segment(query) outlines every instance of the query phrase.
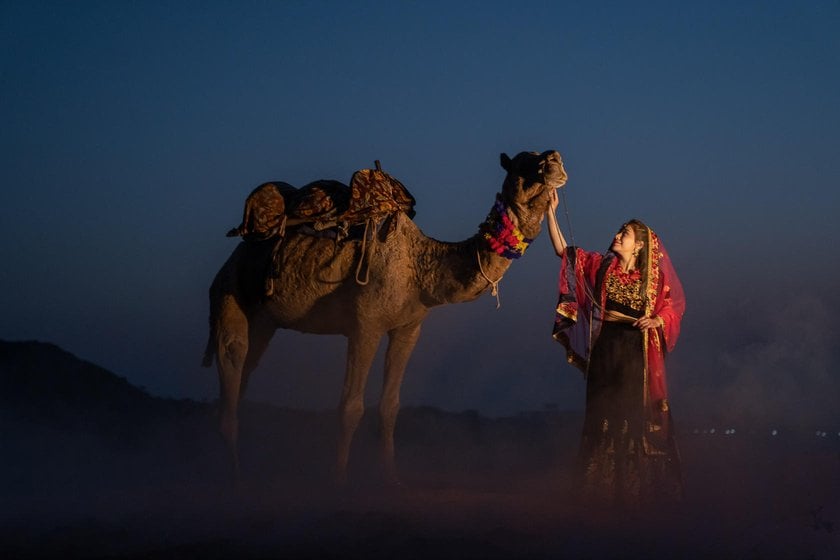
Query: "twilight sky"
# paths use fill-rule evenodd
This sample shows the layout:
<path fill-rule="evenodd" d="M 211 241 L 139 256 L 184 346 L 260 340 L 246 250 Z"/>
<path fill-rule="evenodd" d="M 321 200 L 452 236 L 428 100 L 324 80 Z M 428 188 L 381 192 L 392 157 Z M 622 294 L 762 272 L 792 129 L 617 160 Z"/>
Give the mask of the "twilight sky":
<path fill-rule="evenodd" d="M 602 251 L 619 225 L 630 217 L 641 218 L 660 234 L 680 273 L 689 300 L 681 339 L 668 364 L 675 415 L 723 414 L 837 423 L 840 386 L 838 251 L 840 188 L 840 2 L 826 1 L 616 2 L 2 2 L 0 6 L 0 239 L 0 339 L 50 341 L 159 395 L 212 400 L 218 391 L 215 371 L 199 368 L 207 333 L 207 287 L 237 242 L 223 235 L 239 221 L 245 196 L 262 181 L 283 180 L 299 185 L 322 178 L 343 180 L 377 159 L 417 197 L 417 224 L 428 236 L 455 242 L 476 232 L 502 182 L 499 152 L 560 150 L 570 175 L 566 196 L 575 244 Z M 475 302 L 432 310 L 403 384 L 403 403 L 502 414 L 555 405 L 582 409 L 584 382 L 550 337 L 558 262 L 544 233 L 501 282 L 501 310 L 488 294 Z M 300 408 L 329 408 L 337 405 L 343 373 L 344 339 L 279 331 L 250 386 L 248 397 Z M 381 374 L 372 372 L 368 400 L 376 403 Z"/>

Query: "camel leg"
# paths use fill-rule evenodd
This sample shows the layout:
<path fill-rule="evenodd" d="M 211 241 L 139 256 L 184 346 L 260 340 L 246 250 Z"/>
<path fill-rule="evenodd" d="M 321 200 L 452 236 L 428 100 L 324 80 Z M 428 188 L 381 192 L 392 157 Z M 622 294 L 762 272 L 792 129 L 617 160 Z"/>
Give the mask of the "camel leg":
<path fill-rule="evenodd" d="M 247 354 L 243 365 L 241 378 L 239 395 L 240 401 L 244 398 L 250 375 L 257 366 L 260 360 L 267 348 L 272 338 L 276 328 L 270 321 L 264 318 L 252 318 L 249 323 L 248 342 Z"/>
<path fill-rule="evenodd" d="M 389 331 L 389 342 L 386 354 L 383 389 L 379 407 L 381 422 L 381 458 L 387 483 L 396 485 L 400 485 L 394 458 L 394 434 L 397 417 L 400 405 L 400 390 L 406 366 L 420 334 L 421 323 L 412 324 Z"/>
<path fill-rule="evenodd" d="M 348 347 L 345 379 L 339 407 L 340 427 L 335 474 L 336 483 L 343 486 L 347 481 L 347 468 L 352 439 L 364 413 L 364 393 L 367 379 L 379 342 L 379 336 L 369 334 L 357 333 L 348 338 Z"/>
<path fill-rule="evenodd" d="M 238 449 L 238 408 L 241 392 L 242 372 L 248 351 L 248 323 L 245 315 L 232 296 L 224 296 L 220 309 L 217 326 L 217 366 L 220 382 L 220 432 L 226 444 L 232 459 L 234 479 L 238 481 L 240 472 Z"/>

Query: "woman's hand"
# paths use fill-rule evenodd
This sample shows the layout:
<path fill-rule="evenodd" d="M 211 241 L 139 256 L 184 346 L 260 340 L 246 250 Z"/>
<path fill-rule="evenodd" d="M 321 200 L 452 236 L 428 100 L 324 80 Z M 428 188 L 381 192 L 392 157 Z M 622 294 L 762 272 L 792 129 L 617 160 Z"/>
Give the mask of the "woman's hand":
<path fill-rule="evenodd" d="M 557 222 L 556 209 L 559 203 L 559 198 L 555 189 L 549 190 L 549 206 L 546 210 L 546 214 L 547 218 L 549 235 L 555 252 L 558 256 L 562 257 L 565 251 L 567 244 Z"/>
<path fill-rule="evenodd" d="M 556 188 L 549 191 L 550 202 L 549 209 L 552 213 L 555 213 L 557 208 L 559 204 L 559 199 Z"/>
<path fill-rule="evenodd" d="M 664 325 L 664 321 L 659 317 L 648 317 L 646 316 L 639 319 L 632 324 L 641 330 L 645 330 L 653 328 L 657 328 Z"/>

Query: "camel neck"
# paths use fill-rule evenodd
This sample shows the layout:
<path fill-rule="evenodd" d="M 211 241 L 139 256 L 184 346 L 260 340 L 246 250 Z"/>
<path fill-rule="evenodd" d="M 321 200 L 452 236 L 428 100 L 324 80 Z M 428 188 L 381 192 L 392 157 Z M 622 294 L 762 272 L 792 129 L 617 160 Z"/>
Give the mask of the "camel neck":
<path fill-rule="evenodd" d="M 428 302 L 431 306 L 472 301 L 500 281 L 511 264 L 513 260 L 501 256 L 487 247 L 483 234 L 479 233 L 461 242 L 452 243 L 442 242 L 430 239 L 428 248 L 421 257 L 418 263 L 421 273 L 421 283 Z"/>
<path fill-rule="evenodd" d="M 417 248 L 417 264 L 422 290 L 430 307 L 441 304 L 471 301 L 492 288 L 500 281 L 515 258 L 521 257 L 528 245 L 540 231 L 540 215 L 531 217 L 526 206 L 507 206 L 498 194 L 493 206 L 476 234 L 462 242 L 442 242 L 424 236 L 424 241 Z"/>

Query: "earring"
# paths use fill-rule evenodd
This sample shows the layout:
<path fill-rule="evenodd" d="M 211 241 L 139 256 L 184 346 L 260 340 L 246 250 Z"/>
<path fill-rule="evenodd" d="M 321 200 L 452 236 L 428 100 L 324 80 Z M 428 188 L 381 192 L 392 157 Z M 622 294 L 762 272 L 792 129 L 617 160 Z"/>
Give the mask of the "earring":
<path fill-rule="evenodd" d="M 633 250 L 632 256 L 635 258 L 637 258 L 639 254 L 639 249 L 637 248 Z"/>

